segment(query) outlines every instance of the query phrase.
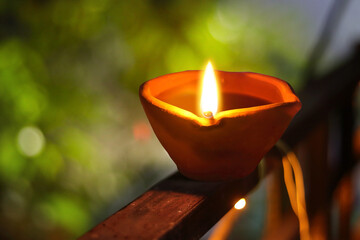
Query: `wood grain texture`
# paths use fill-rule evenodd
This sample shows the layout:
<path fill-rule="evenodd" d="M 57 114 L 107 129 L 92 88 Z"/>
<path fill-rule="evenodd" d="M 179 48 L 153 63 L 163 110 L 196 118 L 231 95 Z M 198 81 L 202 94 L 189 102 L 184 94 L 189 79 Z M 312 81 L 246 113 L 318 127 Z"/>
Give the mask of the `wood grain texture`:
<path fill-rule="evenodd" d="M 82 236 L 79 240 L 98 239 L 197 239 L 210 229 L 234 204 L 238 199 L 244 196 L 256 186 L 260 178 L 259 171 L 255 171 L 246 178 L 231 182 L 202 182 L 190 180 L 177 173 L 161 181 L 134 201 Z M 303 105 L 302 109 L 293 121 L 283 136 L 283 140 L 293 147 L 298 143 L 322 120 L 326 118 L 330 111 L 342 104 L 345 96 L 352 93 L 360 78 L 360 51 L 358 50 L 353 56 L 333 71 L 306 87 L 299 95 Z M 273 162 L 267 163 L 264 172 L 271 172 L 272 167 L 279 165 Z"/>
<path fill-rule="evenodd" d="M 203 182 L 190 180 L 177 173 L 160 182 L 137 199 L 113 215 L 80 238 L 81 240 L 90 239 L 197 239 L 208 231 L 236 202 L 240 198 L 244 196 L 257 185 L 259 178 L 259 174 L 257 170 L 244 179 L 230 182 Z"/>

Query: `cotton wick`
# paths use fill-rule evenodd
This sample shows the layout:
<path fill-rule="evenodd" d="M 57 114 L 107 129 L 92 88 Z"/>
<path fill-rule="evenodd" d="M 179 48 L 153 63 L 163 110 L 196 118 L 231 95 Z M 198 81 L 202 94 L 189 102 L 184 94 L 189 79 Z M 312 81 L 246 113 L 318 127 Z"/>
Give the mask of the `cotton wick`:
<path fill-rule="evenodd" d="M 210 111 L 205 111 L 207 112 L 203 112 L 203 116 L 208 119 L 212 119 L 213 117 L 213 113 Z"/>

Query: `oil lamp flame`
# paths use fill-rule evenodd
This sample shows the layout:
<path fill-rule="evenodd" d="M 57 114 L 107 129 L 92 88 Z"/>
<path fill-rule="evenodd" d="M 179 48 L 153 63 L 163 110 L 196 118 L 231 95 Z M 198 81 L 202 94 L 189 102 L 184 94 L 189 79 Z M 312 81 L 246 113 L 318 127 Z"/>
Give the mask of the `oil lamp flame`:
<path fill-rule="evenodd" d="M 210 61 L 209 61 L 206 68 L 203 79 L 202 84 L 201 94 L 200 107 L 202 113 L 204 117 L 208 118 L 212 118 L 214 117 L 218 110 L 218 88 L 216 79 L 214 71 Z"/>
<path fill-rule="evenodd" d="M 234 206 L 235 209 L 239 210 L 243 209 L 246 205 L 246 202 L 245 198 L 241 198 Z"/>

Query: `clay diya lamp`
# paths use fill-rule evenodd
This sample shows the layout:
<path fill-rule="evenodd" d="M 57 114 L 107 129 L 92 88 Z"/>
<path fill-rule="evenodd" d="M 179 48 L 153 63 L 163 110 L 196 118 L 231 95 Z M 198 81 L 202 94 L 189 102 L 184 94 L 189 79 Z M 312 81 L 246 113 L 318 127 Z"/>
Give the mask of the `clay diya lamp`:
<path fill-rule="evenodd" d="M 157 137 L 172 159 L 182 174 L 191 179 L 207 181 L 232 180 L 243 178 L 255 170 L 261 159 L 275 144 L 280 138 L 294 116 L 301 109 L 301 103 L 291 88 L 286 82 L 271 76 L 247 72 L 234 72 L 214 71 L 217 81 L 217 90 L 218 97 L 210 97 L 204 101 L 217 106 L 208 106 L 209 112 L 199 108 L 203 100 L 198 91 L 201 87 L 201 80 L 205 72 L 196 70 L 175 73 L 157 77 L 142 84 L 140 88 L 140 99 L 149 121 Z M 203 90 L 202 96 L 207 91 Z"/>

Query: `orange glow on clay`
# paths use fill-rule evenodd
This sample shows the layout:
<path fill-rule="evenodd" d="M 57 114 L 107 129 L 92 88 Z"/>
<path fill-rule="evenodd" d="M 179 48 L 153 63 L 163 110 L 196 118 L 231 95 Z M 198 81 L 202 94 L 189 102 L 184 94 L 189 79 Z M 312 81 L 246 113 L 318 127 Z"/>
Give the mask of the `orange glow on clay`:
<path fill-rule="evenodd" d="M 140 99 L 150 123 L 157 137 L 182 174 L 191 179 L 203 181 L 223 181 L 239 179 L 249 175 L 256 167 L 264 156 L 272 147 L 281 136 L 295 115 L 301 109 L 301 103 L 288 84 L 284 81 L 273 77 L 255 73 L 215 71 L 215 75 L 218 81 L 219 90 L 204 91 L 202 112 L 200 107 L 201 99 L 201 85 L 202 75 L 209 76 L 204 71 L 195 70 L 169 74 L 158 77 L 143 83 L 140 88 Z M 204 117 L 202 113 L 210 110 L 210 118 Z M 249 136 L 260 136 L 254 141 L 249 141 Z M 208 97 L 214 104 L 206 107 Z M 249 107 L 243 104 L 243 101 L 248 101 Z M 212 86 L 216 86 L 213 76 Z M 213 91 L 213 95 L 207 94 Z M 262 104 L 258 104 L 260 98 Z M 222 94 L 216 95 L 217 91 Z"/>
<path fill-rule="evenodd" d="M 246 204 L 246 202 L 245 198 L 241 198 L 234 206 L 235 209 L 240 210 L 244 208 L 245 208 Z"/>
<path fill-rule="evenodd" d="M 213 118 L 218 111 L 219 100 L 218 87 L 217 82 L 213 68 L 210 61 L 209 61 L 205 70 L 204 76 L 202 82 L 201 90 L 201 94 L 200 107 L 202 115 L 206 118 Z"/>

